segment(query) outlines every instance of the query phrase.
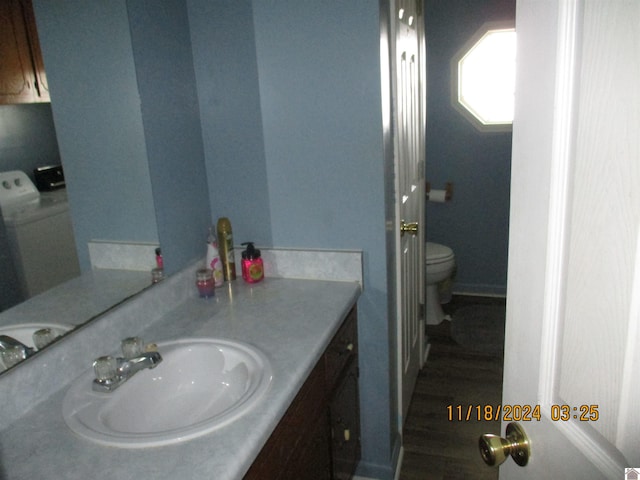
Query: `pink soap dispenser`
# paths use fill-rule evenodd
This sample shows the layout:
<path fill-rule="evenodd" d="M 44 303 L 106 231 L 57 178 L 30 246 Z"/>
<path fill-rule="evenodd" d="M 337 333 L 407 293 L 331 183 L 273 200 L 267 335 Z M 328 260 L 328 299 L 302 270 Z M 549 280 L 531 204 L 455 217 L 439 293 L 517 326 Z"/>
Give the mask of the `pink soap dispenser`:
<path fill-rule="evenodd" d="M 241 244 L 247 248 L 242 253 L 242 278 L 248 283 L 256 283 L 260 281 L 264 278 L 264 268 L 263 261 L 261 257 L 260 250 L 255 248 L 253 242 L 246 242 Z"/>

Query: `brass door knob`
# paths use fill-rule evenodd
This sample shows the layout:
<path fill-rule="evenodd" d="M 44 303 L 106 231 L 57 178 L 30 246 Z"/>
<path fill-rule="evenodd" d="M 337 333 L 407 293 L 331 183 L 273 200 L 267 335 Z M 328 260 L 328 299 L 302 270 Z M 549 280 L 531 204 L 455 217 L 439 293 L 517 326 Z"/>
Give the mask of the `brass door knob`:
<path fill-rule="evenodd" d="M 411 222 L 407 223 L 406 224 L 404 220 L 401 220 L 400 224 L 400 228 L 401 236 L 405 234 L 405 233 L 409 233 L 415 236 L 418 232 L 418 228 L 419 226 L 418 222 Z"/>
<path fill-rule="evenodd" d="M 506 433 L 506 438 L 491 434 L 484 434 L 479 439 L 479 447 L 481 455 L 485 463 L 490 466 L 498 466 L 504 462 L 507 458 L 509 454 L 518 465 L 524 467 L 528 462 L 530 455 L 530 442 L 525 432 L 516 422 L 507 424 Z"/>

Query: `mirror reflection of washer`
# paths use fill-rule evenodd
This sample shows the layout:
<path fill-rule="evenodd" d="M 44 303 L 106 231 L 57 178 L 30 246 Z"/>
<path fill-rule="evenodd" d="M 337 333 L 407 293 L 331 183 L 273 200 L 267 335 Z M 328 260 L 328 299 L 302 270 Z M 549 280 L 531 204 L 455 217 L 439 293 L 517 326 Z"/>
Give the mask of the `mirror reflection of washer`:
<path fill-rule="evenodd" d="M 50 288 L 79 275 L 80 271 L 65 188 L 40 193 L 25 172 L 17 171 L 0 172 L 0 206 L 11 253 L 24 299 L 29 298 Z"/>

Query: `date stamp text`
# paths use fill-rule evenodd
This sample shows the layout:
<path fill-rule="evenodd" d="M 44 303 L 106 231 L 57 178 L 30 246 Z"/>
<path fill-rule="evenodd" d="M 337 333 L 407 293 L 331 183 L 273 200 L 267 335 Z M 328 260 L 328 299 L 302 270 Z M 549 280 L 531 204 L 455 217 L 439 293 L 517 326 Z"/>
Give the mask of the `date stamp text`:
<path fill-rule="evenodd" d="M 471 405 L 447 405 L 447 420 L 452 421 L 503 421 L 507 422 L 514 421 L 540 421 L 542 417 L 542 407 L 538 405 L 519 404 Z M 598 405 L 583 405 L 575 406 L 554 404 L 549 407 L 548 417 L 553 421 L 568 421 L 572 420 L 587 421 L 597 421 L 599 417 Z"/>

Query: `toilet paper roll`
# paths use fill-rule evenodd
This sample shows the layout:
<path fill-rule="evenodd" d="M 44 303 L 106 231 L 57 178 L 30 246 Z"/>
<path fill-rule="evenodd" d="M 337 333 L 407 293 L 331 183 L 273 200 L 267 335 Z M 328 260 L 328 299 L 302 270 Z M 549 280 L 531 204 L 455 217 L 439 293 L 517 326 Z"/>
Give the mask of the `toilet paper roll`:
<path fill-rule="evenodd" d="M 447 201 L 448 199 L 446 190 L 438 190 L 430 189 L 428 196 L 429 194 L 428 201 L 430 202 L 443 203 Z"/>

